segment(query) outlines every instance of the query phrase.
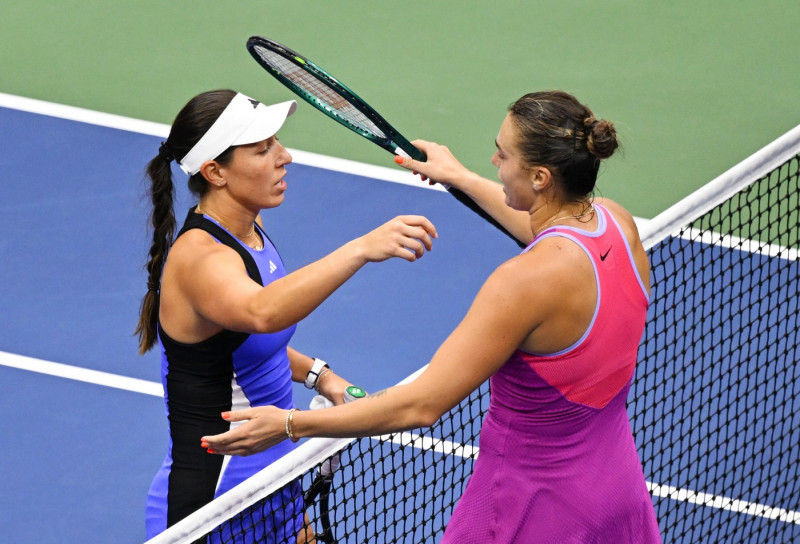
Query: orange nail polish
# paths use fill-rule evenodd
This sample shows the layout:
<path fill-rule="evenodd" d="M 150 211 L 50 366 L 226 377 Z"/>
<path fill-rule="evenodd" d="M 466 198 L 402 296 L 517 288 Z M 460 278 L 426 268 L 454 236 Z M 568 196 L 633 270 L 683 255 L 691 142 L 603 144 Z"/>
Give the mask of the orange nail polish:
<path fill-rule="evenodd" d="M 402 164 L 403 162 L 403 157 L 399 156 L 395 156 L 394 161 L 398 164 Z"/>

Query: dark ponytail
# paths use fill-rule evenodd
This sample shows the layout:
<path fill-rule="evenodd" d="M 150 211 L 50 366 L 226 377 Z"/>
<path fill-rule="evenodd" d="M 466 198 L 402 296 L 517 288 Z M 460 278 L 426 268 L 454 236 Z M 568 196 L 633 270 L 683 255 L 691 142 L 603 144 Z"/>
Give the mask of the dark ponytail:
<path fill-rule="evenodd" d="M 172 126 L 167 141 L 162 143 L 157 156 L 148 163 L 146 173 L 151 182 L 150 193 L 152 204 L 150 219 L 153 229 L 152 242 L 146 267 L 148 276 L 146 293 L 142 300 L 139 319 L 135 332 L 139 339 L 139 353 L 144 354 L 156 344 L 161 275 L 176 229 L 176 220 L 174 210 L 175 189 L 172 178 L 171 161 L 183 158 L 212 125 L 237 93 L 231 89 L 206 92 L 191 99 L 178 114 Z M 189 188 L 198 198 L 208 190 L 208 184 L 200 172 L 189 178 Z M 221 163 L 227 163 L 232 155 L 232 147 L 214 159 Z"/>
<path fill-rule="evenodd" d="M 139 353 L 143 354 L 150 350 L 156 342 L 161 272 L 175 232 L 176 222 L 173 205 L 175 193 L 172 177 L 169 157 L 161 152 L 147 165 L 147 174 L 152 182 L 150 193 L 153 207 L 150 217 L 153 228 L 152 244 L 149 251 L 149 259 L 146 266 L 148 276 L 146 293 L 141 304 L 139 321 L 135 332 L 139 337 Z"/>

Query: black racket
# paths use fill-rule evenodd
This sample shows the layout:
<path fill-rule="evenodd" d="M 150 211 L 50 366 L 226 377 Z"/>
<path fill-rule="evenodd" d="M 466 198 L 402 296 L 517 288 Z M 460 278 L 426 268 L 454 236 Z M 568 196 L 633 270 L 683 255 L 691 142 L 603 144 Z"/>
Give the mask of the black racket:
<path fill-rule="evenodd" d="M 426 159 L 425 153 L 415 147 L 368 104 L 347 87 L 305 57 L 278 42 L 254 35 L 247 42 L 247 49 L 256 61 L 270 74 L 296 94 L 319 110 L 346 127 L 393 154 L 404 154 L 423 163 Z M 470 198 L 461 191 L 443 184 L 455 198 L 510 237 L 521 247 L 525 246 Z"/>
<path fill-rule="evenodd" d="M 336 544 L 336 540 L 330 520 L 330 498 L 334 474 L 340 467 L 340 454 L 336 453 L 321 464 L 313 481 L 304 495 L 304 502 L 307 509 L 312 508 L 319 496 L 319 516 L 322 532 L 315 532 L 315 540 L 327 544 Z M 344 393 L 344 402 L 348 403 L 366 396 L 366 391 L 356 386 L 348 386 Z M 320 394 L 312 400 L 311 410 L 334 405 Z"/>
<path fill-rule="evenodd" d="M 319 495 L 319 517 L 322 528 L 322 532 L 315 532 L 315 539 L 319 542 L 327 544 L 335 544 L 336 541 L 333 532 L 330 520 L 330 497 L 333 479 L 333 473 L 336 469 L 329 471 L 324 470 L 321 466 L 313 482 L 304 495 L 304 502 L 307 508 L 312 508 Z"/>

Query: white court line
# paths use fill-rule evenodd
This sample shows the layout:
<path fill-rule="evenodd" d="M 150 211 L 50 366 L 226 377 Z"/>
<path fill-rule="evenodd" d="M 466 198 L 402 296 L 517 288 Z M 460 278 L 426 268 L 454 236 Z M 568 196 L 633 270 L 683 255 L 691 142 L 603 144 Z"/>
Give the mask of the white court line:
<path fill-rule="evenodd" d="M 64 364 L 47 361 L 0 351 L 0 365 L 83 382 L 160 397 L 164 397 L 162 384 L 145 380 L 107 373 Z"/>
<path fill-rule="evenodd" d="M 675 500 L 718 509 L 727 510 L 748 515 L 800 525 L 800 512 L 770 506 L 716 495 L 647 482 L 648 489 L 653 496 Z"/>
<path fill-rule="evenodd" d="M 465 458 L 477 458 L 479 448 L 476 447 L 412 433 L 404 432 L 371 437 L 376 440 L 395 443 L 404 447 L 411 447 L 425 451 L 433 451 L 445 455 L 453 455 Z"/>
<path fill-rule="evenodd" d="M 758 240 L 742 238 L 728 234 L 722 234 L 712 231 L 705 231 L 691 227 L 681 231 L 680 237 L 688 241 L 692 242 L 696 241 L 708 245 L 714 245 L 731 249 L 743 251 L 752 254 L 758 254 L 768 256 L 774 258 L 780 258 L 792 262 L 797 260 L 800 256 L 800 250 L 775 244 L 766 244 Z"/>

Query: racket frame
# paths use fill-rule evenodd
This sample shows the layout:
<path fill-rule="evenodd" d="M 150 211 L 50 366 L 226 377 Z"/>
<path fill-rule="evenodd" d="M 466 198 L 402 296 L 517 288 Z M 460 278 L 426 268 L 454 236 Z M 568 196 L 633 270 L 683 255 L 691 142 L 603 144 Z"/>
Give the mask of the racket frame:
<path fill-rule="evenodd" d="M 320 111 L 344 126 L 393 154 L 403 155 L 422 162 L 427 160 L 426 154 L 414 146 L 373 108 L 354 92 L 307 58 L 288 47 L 273 40 L 259 36 L 251 36 L 247 42 L 247 50 L 258 64 L 285 86 Z M 255 49 L 262 47 L 284 58 L 309 74 L 337 93 L 385 134 L 384 138 L 365 130 L 327 106 L 313 94 L 294 82 L 264 59 Z M 446 184 L 442 184 L 456 199 L 513 240 L 522 249 L 526 244 L 519 240 L 467 195 L 458 189 Z"/>
<path fill-rule="evenodd" d="M 397 155 L 398 147 L 414 160 L 426 161 L 426 155 L 414 146 L 374 109 L 353 91 L 303 55 L 277 42 L 258 36 L 253 36 L 247 40 L 247 48 L 253 58 L 266 70 L 285 86 L 323 113 L 384 149 Z M 263 47 L 287 60 L 306 72 L 340 95 L 350 104 L 385 134 L 383 138 L 353 123 L 300 85 L 294 82 L 262 57 L 257 51 L 257 47 Z"/>

